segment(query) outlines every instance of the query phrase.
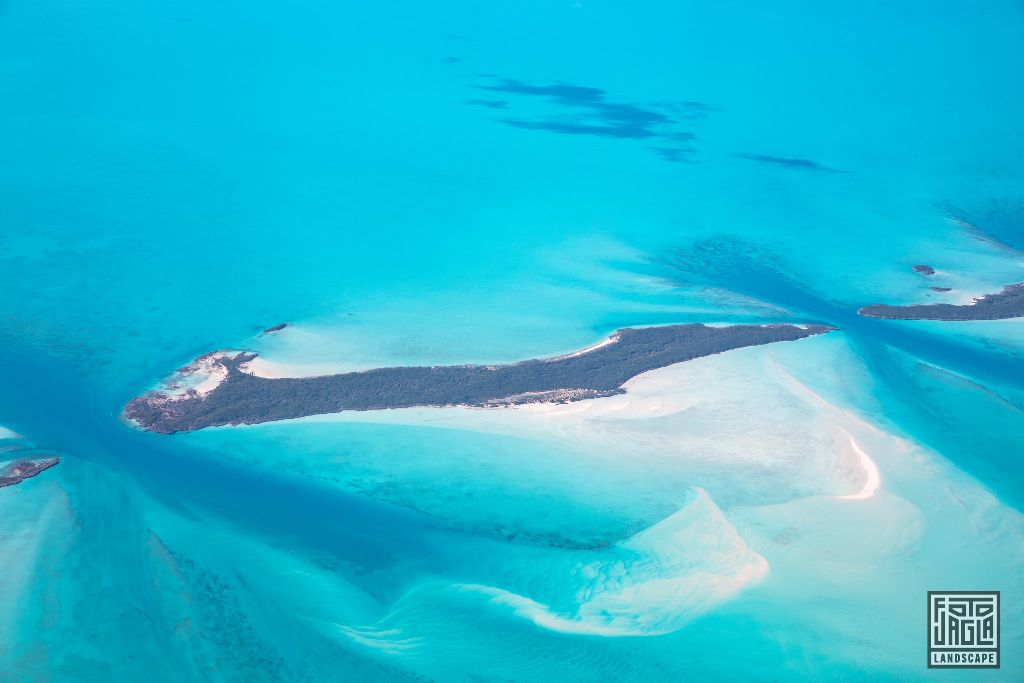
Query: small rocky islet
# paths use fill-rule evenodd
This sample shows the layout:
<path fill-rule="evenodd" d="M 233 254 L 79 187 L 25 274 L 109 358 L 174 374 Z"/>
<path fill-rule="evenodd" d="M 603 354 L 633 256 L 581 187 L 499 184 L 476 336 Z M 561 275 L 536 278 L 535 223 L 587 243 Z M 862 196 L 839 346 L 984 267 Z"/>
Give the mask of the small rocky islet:
<path fill-rule="evenodd" d="M 904 320 L 968 321 L 987 320 L 995 320 L 1024 317 L 1024 283 L 1017 283 L 1006 286 L 999 293 L 987 294 L 976 298 L 970 303 L 957 305 L 945 303 L 898 305 L 874 304 L 858 309 L 860 315 L 877 318 Z M 949 288 L 931 288 L 937 291 L 949 291 Z"/>
<path fill-rule="evenodd" d="M 54 457 L 52 458 L 30 459 L 21 459 L 0 467 L 0 488 L 13 486 L 35 476 L 59 463 L 60 458 Z"/>

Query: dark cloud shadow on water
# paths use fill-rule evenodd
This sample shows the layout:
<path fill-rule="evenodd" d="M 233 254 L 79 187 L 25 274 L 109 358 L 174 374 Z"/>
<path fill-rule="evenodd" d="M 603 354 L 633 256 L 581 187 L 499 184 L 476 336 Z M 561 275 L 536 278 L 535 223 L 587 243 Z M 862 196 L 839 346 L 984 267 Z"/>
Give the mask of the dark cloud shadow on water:
<path fill-rule="evenodd" d="M 492 109 L 506 109 L 509 103 L 503 100 L 475 98 L 466 101 L 467 104 L 484 107 Z"/>
<path fill-rule="evenodd" d="M 666 103 L 666 107 L 681 118 L 691 120 L 702 119 L 716 112 L 722 111 L 721 108 L 697 101 L 691 100 L 677 103 Z"/>
<path fill-rule="evenodd" d="M 762 154 L 746 153 L 738 153 L 736 157 L 756 162 L 784 167 L 797 170 L 827 172 L 832 173 L 846 173 L 844 171 L 826 166 L 810 159 L 783 157 Z"/>
<path fill-rule="evenodd" d="M 665 161 L 673 163 L 695 163 L 694 155 L 696 151 L 694 148 L 689 148 L 653 147 L 652 150 Z"/>
<path fill-rule="evenodd" d="M 569 121 L 541 120 L 504 119 L 503 122 L 515 127 L 534 130 L 543 130 L 562 134 L 603 136 L 613 138 L 628 138 L 639 139 L 653 137 L 654 133 L 641 126 L 636 126 L 627 124 L 617 125 L 602 125 L 579 123 Z"/>
<path fill-rule="evenodd" d="M 691 143 L 697 138 L 694 133 L 680 128 L 682 122 L 705 117 L 716 108 L 694 101 L 671 103 L 645 104 L 614 101 L 603 89 L 560 82 L 552 83 L 533 83 L 521 80 L 480 74 L 484 82 L 475 86 L 478 90 L 501 96 L 501 100 L 481 99 L 469 100 L 472 104 L 488 107 L 492 101 L 504 102 L 502 109 L 509 109 L 511 115 L 498 120 L 503 124 L 526 130 L 543 131 L 558 134 L 592 136 L 623 140 L 650 140 L 658 143 L 652 150 L 668 162 L 686 161 L 693 151 Z"/>

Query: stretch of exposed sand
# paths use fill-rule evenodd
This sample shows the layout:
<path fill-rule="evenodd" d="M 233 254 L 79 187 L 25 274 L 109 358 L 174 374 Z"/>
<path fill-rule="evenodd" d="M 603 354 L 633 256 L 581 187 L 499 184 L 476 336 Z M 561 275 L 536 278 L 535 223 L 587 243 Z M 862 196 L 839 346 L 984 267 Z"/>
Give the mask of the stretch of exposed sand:
<path fill-rule="evenodd" d="M 164 382 L 161 391 L 171 400 L 180 400 L 188 397 L 192 391 L 201 396 L 207 394 L 217 388 L 228 376 L 228 370 L 215 360 L 231 353 L 224 351 L 202 357 L 180 370 Z"/>
<path fill-rule="evenodd" d="M 255 358 L 239 366 L 240 370 L 254 376 L 271 379 L 292 378 L 301 378 L 321 376 L 372 369 L 377 366 L 371 364 L 356 366 L 349 364 L 330 363 L 306 364 L 288 363 L 269 359 L 260 355 Z M 550 362 L 581 356 L 618 342 L 618 337 L 613 335 L 603 340 L 585 348 L 566 354 L 549 358 Z"/>
<path fill-rule="evenodd" d="M 262 356 L 257 356 L 251 360 L 239 366 L 239 370 L 254 376 L 272 379 L 317 377 L 371 369 L 378 366 L 370 365 L 344 365 L 337 363 L 303 364 L 281 362 L 268 359 Z"/>
<path fill-rule="evenodd" d="M 876 465 L 872 459 L 862 450 L 854 438 L 850 436 L 850 444 L 852 449 L 860 457 L 860 463 L 864 470 L 866 476 L 864 486 L 859 492 L 851 494 L 839 496 L 840 499 L 857 500 L 862 500 L 872 497 L 881 484 L 880 474 Z"/>
<path fill-rule="evenodd" d="M 593 345 L 584 348 L 570 353 L 550 358 L 549 360 L 554 361 L 577 357 L 590 353 L 602 348 L 618 342 L 620 337 L 617 335 L 612 335 L 606 339 Z"/>

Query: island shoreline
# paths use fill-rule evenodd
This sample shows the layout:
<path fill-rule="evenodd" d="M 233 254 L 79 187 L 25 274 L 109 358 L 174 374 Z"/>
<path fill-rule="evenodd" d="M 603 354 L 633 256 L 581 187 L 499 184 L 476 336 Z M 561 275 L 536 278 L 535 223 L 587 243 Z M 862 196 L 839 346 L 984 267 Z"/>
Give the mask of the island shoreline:
<path fill-rule="evenodd" d="M 252 424 L 337 412 L 439 406 L 495 407 L 537 403 L 563 403 L 622 394 L 624 383 L 643 372 L 728 350 L 783 341 L 793 341 L 835 330 L 831 326 L 786 324 L 711 326 L 696 323 L 618 330 L 605 341 L 570 354 L 501 365 L 472 365 L 393 367 L 303 378 L 266 378 L 246 372 L 245 366 L 258 356 L 250 352 L 214 352 L 181 369 L 173 382 L 129 401 L 123 412 L 124 419 L 144 430 L 167 434 L 213 426 Z M 196 383 L 195 372 L 209 373 Z"/>

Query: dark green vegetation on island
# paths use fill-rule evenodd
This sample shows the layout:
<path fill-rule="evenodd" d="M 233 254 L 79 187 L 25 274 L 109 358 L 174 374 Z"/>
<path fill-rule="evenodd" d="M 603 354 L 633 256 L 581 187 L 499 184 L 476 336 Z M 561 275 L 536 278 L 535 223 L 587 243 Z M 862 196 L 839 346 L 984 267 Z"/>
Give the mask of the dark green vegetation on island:
<path fill-rule="evenodd" d="M 895 305 L 875 304 L 863 307 L 858 311 L 861 315 L 878 318 L 906 320 L 928 320 L 959 321 L 1004 319 L 1024 316 L 1024 282 L 1007 286 L 999 293 L 985 295 L 976 299 L 973 303 L 959 305 L 943 303 L 931 304 Z"/>
<path fill-rule="evenodd" d="M 623 392 L 622 385 L 643 372 L 685 361 L 738 348 L 803 338 L 835 329 L 824 325 L 799 326 L 786 324 L 710 327 L 699 323 L 670 326 L 619 330 L 602 346 L 555 358 L 528 360 L 512 364 L 381 368 L 367 371 L 305 378 L 262 378 L 245 372 L 243 367 L 255 354 L 210 354 L 205 361 L 222 366 L 227 375 L 219 385 L 203 395 L 191 390 L 180 396 L 154 391 L 130 401 L 123 415 L 148 431 L 170 433 L 220 425 L 249 424 L 352 410 L 367 410 L 421 406 L 492 406 L 539 402 L 563 402 L 608 396 Z"/>
<path fill-rule="evenodd" d="M 0 488 L 16 485 L 27 479 L 35 476 L 59 463 L 59 458 L 47 458 L 49 459 L 30 460 L 26 459 L 17 461 L 8 465 L 0 470 Z"/>

